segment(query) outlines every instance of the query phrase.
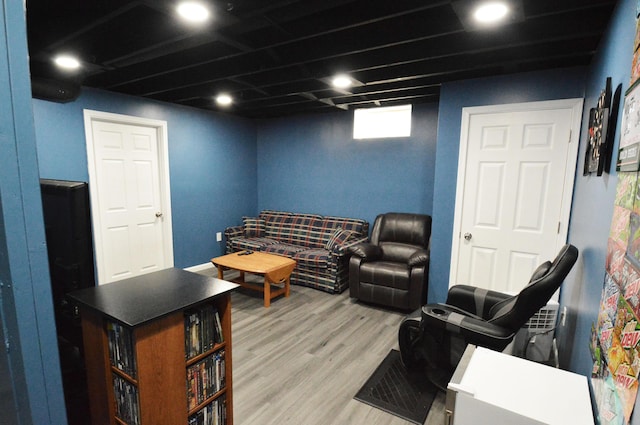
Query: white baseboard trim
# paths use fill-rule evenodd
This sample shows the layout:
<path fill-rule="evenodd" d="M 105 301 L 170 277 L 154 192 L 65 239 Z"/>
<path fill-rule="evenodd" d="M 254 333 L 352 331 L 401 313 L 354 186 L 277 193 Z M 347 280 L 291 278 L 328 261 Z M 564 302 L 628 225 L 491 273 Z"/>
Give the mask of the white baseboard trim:
<path fill-rule="evenodd" d="M 184 270 L 192 272 L 200 272 L 206 270 L 213 269 L 216 267 L 210 262 L 206 263 L 205 263 L 188 267 L 184 268 Z"/>
<path fill-rule="evenodd" d="M 184 270 L 196 273 L 212 270 L 218 270 L 213 264 L 209 262 L 210 263 L 205 263 L 184 268 Z M 225 280 L 230 279 L 235 279 L 239 277 L 240 273 L 235 270 L 229 270 L 231 271 L 226 271 L 225 276 Z M 211 276 L 216 277 L 217 275 L 217 271 L 211 273 Z"/>

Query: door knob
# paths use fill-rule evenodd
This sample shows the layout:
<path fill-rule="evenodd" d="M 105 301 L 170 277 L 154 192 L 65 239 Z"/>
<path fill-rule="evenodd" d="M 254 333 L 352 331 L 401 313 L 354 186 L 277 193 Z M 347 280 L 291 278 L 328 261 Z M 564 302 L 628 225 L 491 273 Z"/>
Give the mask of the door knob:
<path fill-rule="evenodd" d="M 163 213 L 161 212 L 156 212 L 155 215 L 157 218 L 161 218 L 163 215 Z"/>
<path fill-rule="evenodd" d="M 468 232 L 464 234 L 464 239 L 468 241 L 472 239 L 472 234 Z"/>

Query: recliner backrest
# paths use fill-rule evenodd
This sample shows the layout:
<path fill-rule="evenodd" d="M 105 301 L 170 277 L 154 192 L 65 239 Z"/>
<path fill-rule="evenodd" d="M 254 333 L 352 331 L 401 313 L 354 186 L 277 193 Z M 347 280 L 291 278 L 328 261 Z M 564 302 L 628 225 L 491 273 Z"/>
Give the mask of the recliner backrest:
<path fill-rule="evenodd" d="M 410 256 L 414 253 L 416 249 L 428 249 L 431 232 L 431 217 L 428 215 L 404 213 L 387 213 L 376 216 L 371 236 L 371 242 L 381 247 L 383 252 L 383 259 L 390 261 L 407 261 Z"/>
<path fill-rule="evenodd" d="M 546 304 L 563 282 L 578 258 L 578 249 L 572 245 L 566 244 L 552 263 L 546 262 L 539 266 L 534 272 L 529 284 L 517 295 L 494 306 L 489 313 L 489 322 L 507 328 L 514 332 L 521 328 L 536 312 Z"/>

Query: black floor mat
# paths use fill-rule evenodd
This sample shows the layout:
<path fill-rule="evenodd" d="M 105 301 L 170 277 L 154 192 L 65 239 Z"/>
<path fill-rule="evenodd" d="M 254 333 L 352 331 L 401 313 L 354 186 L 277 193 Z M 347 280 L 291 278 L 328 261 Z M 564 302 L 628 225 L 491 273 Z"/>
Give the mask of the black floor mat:
<path fill-rule="evenodd" d="M 396 350 L 391 350 L 383 361 L 355 396 L 355 399 L 416 424 L 422 425 L 426 419 L 429 410 L 438 390 L 421 374 L 408 373 L 401 362 L 400 353 Z"/>

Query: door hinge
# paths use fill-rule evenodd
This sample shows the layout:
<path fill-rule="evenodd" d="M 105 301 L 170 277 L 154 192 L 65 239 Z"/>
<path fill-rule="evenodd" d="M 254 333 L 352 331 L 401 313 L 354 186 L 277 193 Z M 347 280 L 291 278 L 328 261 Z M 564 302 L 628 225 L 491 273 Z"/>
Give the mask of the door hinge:
<path fill-rule="evenodd" d="M 561 226 L 561 222 L 558 222 L 558 224 L 557 233 L 560 234 Z"/>
<path fill-rule="evenodd" d="M 569 138 L 568 142 L 571 143 L 572 139 L 572 130 L 570 130 L 569 134 Z"/>

